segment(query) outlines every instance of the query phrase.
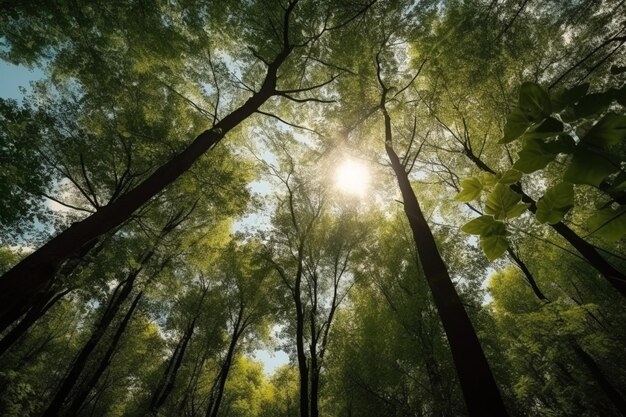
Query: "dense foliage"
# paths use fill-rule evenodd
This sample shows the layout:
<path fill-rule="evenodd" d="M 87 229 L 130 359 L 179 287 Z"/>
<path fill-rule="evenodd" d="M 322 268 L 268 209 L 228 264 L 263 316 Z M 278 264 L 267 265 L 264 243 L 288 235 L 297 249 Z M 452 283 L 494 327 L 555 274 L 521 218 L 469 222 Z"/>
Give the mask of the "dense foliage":
<path fill-rule="evenodd" d="M 615 0 L 269 0 L 60 2 L 2 2 L 0 17 L 0 58 L 21 72 L 35 67 L 44 75 L 15 97 L 0 97 L 0 413 L 4 416 L 410 417 L 626 416 L 626 53 L 626 2 Z M 272 368 L 258 358 L 276 351 L 287 354 L 289 361 Z"/>

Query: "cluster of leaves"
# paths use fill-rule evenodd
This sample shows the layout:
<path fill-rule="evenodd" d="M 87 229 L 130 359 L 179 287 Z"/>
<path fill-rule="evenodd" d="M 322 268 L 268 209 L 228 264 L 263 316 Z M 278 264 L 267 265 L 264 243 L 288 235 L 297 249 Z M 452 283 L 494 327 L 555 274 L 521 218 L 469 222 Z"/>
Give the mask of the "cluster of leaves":
<path fill-rule="evenodd" d="M 626 86 L 599 93 L 587 94 L 589 83 L 558 91 L 551 96 L 539 84 L 527 82 L 520 86 L 518 106 L 508 115 L 501 144 L 518 141 L 522 144 L 511 170 L 494 175 L 487 172 L 461 180 L 462 189 L 456 196 L 457 200 L 467 203 L 480 198 L 483 192 L 487 193 L 484 206 L 485 214 L 467 223 L 462 229 L 466 233 L 479 235 L 481 246 L 489 259 L 494 260 L 503 254 L 508 247 L 505 221 L 521 216 L 530 206 L 538 222 L 553 224 L 559 223 L 574 206 L 575 198 L 574 185 L 591 185 L 604 192 L 611 199 L 588 219 L 590 232 L 609 241 L 616 241 L 626 234 L 626 206 L 622 204 L 626 181 L 626 171 L 624 167 L 624 140 L 626 136 L 626 115 L 617 112 L 626 102 Z M 565 166 L 558 183 L 547 188 L 535 206 L 520 202 L 523 198 L 520 184 L 524 176 L 545 169 L 552 161 L 560 161 Z"/>

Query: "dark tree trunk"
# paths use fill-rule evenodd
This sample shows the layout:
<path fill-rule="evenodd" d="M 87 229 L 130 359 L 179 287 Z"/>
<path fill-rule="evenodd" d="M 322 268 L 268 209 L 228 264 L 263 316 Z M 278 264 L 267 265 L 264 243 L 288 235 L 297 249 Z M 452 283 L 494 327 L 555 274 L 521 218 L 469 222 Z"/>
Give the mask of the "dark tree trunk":
<path fill-rule="evenodd" d="M 576 341 L 572 342 L 572 346 L 576 354 L 589 370 L 595 379 L 601 389 L 621 416 L 626 417 L 626 401 L 615 387 L 610 382 L 592 356 L 587 353 Z"/>
<path fill-rule="evenodd" d="M 508 253 L 518 266 L 523 273 L 525 277 L 528 284 L 529 284 L 537 298 L 538 298 L 542 301 L 547 302 L 549 301 L 539 288 L 532 274 L 525 263 L 521 259 L 510 247 L 507 250 Z"/>
<path fill-rule="evenodd" d="M 454 363 L 470 417 L 504 417 L 508 415 L 497 386 L 475 331 L 456 291 L 445 264 L 439 253 L 435 240 L 420 207 L 404 166 L 393 148 L 391 123 L 391 119 L 385 107 L 387 90 L 381 81 L 379 68 L 379 80 L 383 89 L 380 107 L 384 117 L 385 129 L 385 149 L 396 177 L 403 199 L 405 213 L 412 231 L 420 262 L 449 342 Z"/>
<path fill-rule="evenodd" d="M 100 378 L 110 364 L 119 342 L 127 327 L 129 322 L 133 315 L 144 293 L 140 291 L 131 304 L 124 317 L 120 323 L 107 350 L 101 360 L 95 371 L 84 385 L 80 389 L 73 399 L 69 408 L 69 415 L 76 416 L 78 412 L 83 405 L 90 392 L 94 389 Z"/>
<path fill-rule="evenodd" d="M 603 257 L 598 252 L 595 247 L 587 242 L 566 225 L 560 222 L 550 226 L 562 237 L 576 249 L 590 265 L 596 269 L 612 286 L 624 296 L 626 296 L 626 275 L 615 268 Z M 529 204 L 529 210 L 536 214 L 537 208 L 535 200 L 525 193 L 519 183 L 511 186 L 512 189 L 522 195 L 522 201 Z M 486 172 L 494 174 L 496 172 L 492 169 L 468 149 L 466 149 L 465 154 L 477 167 Z"/>
<path fill-rule="evenodd" d="M 135 188 L 81 221 L 75 223 L 24 259 L 0 278 L 0 323 L 15 321 L 21 314 L 14 317 L 28 300 L 50 282 L 63 262 L 78 253 L 98 237 L 124 222 L 139 208 L 155 196 L 189 169 L 196 160 L 219 143 L 226 134 L 255 112 L 265 101 L 276 93 L 277 72 L 282 63 L 286 60 L 294 47 L 286 44 L 283 49 L 268 66 L 267 72 L 260 90 L 256 92 L 241 106 L 218 122 L 213 128 L 202 133 L 184 150 L 159 168 Z M 284 25 L 288 25 L 289 14 L 296 4 L 292 4 L 286 12 Z"/>
<path fill-rule="evenodd" d="M 303 267 L 302 263 L 303 249 L 303 243 L 301 243 L 298 253 L 300 257 L 296 277 L 293 296 L 296 309 L 296 344 L 300 389 L 299 395 L 300 399 L 300 417 L 309 417 L 309 372 L 305 350 L 304 335 L 304 312 L 301 297 L 301 290 Z"/>
<path fill-rule="evenodd" d="M 41 304 L 54 292 L 52 289 L 55 284 L 55 281 L 58 276 L 68 277 L 78 267 L 87 255 L 92 254 L 97 254 L 103 247 L 102 243 L 95 249 L 97 242 L 96 239 L 83 247 L 79 253 L 67 260 L 56 274 L 48 279 L 45 288 L 35 293 L 31 296 L 23 303 L 14 306 L 7 314 L 0 316 L 0 332 L 2 332 L 26 313 L 28 315 L 33 308 L 40 308 Z M 41 316 L 35 317 L 35 321 Z M 35 316 L 38 313 L 34 312 Z"/>
<path fill-rule="evenodd" d="M 119 284 L 115 290 L 101 318 L 88 341 L 87 341 L 74 360 L 69 370 L 65 376 L 50 404 L 42 415 L 42 417 L 54 417 L 58 416 L 71 391 L 74 387 L 82 373 L 86 365 L 91 354 L 98 344 L 114 318 L 123 302 L 127 299 L 131 292 L 135 280 L 145 265 L 155 252 L 151 251 L 141 258 L 141 265 L 130 273 L 125 281 Z"/>
<path fill-rule="evenodd" d="M 161 379 L 151 399 L 148 411 L 148 415 L 156 416 L 159 410 L 164 404 L 172 390 L 176 381 L 177 374 L 180 368 L 188 345 L 193 335 L 197 317 L 194 318 L 186 330 L 183 336 L 177 345 L 173 354 L 169 361 L 164 374 Z"/>
<path fill-rule="evenodd" d="M 56 293 L 49 291 L 40 294 L 37 301 L 26 314 L 19 323 L 10 330 L 0 341 L 0 356 L 3 354 L 15 343 L 54 305 L 67 294 L 72 290 L 67 288 L 66 290 Z"/>
<path fill-rule="evenodd" d="M 217 417 L 223 397 L 226 384 L 231 367 L 238 341 L 245 329 L 246 324 L 243 321 L 244 308 L 242 305 L 238 313 L 238 317 L 234 326 L 233 332 L 226 356 L 222 365 L 216 381 L 212 390 L 208 408 L 207 407 L 206 417 Z"/>

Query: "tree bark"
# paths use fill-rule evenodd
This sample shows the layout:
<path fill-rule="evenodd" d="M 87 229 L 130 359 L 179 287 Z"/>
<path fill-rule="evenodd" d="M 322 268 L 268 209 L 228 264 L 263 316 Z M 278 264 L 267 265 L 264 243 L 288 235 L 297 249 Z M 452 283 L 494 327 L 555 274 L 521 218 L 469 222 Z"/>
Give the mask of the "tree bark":
<path fill-rule="evenodd" d="M 301 242 L 298 254 L 300 258 L 297 270 L 293 296 L 296 309 L 296 346 L 299 375 L 300 389 L 299 395 L 300 399 L 300 417 L 309 417 L 309 372 L 305 350 L 304 337 L 304 312 L 301 297 L 301 288 L 303 269 L 302 261 L 303 251 L 303 242 Z"/>
<path fill-rule="evenodd" d="M 140 266 L 129 273 L 127 279 L 118 285 L 113 294 L 109 303 L 96 327 L 87 341 L 74 360 L 69 370 L 65 376 L 51 402 L 41 417 L 54 417 L 58 416 L 71 391 L 74 387 L 82 373 L 86 365 L 91 354 L 99 343 L 118 311 L 123 302 L 127 299 L 131 292 L 135 280 L 145 265 L 155 252 L 151 251 L 142 257 Z"/>
<path fill-rule="evenodd" d="M 621 416 L 626 417 L 626 401 L 622 396 L 619 391 L 615 388 L 604 374 L 601 369 L 592 356 L 587 353 L 576 341 L 572 342 L 572 346 L 576 354 L 589 370 L 595 379 L 601 389 Z"/>
<path fill-rule="evenodd" d="M 21 321 L 8 332 L 0 341 L 0 356 L 2 355 L 15 343 L 54 305 L 68 293 L 72 290 L 67 288 L 66 290 L 56 293 L 49 291 L 40 294 L 36 303 L 26 314 Z"/>
<path fill-rule="evenodd" d="M 140 291 L 131 304 L 120 324 L 107 350 L 101 360 L 95 371 L 86 383 L 81 388 L 73 399 L 69 408 L 69 415 L 75 416 L 83 405 L 88 395 L 94 388 L 102 375 L 109 365 L 116 350 L 120 340 L 126 329 L 144 293 Z"/>
<path fill-rule="evenodd" d="M 446 266 L 439 252 L 433 235 L 422 212 L 404 166 L 393 148 L 391 119 L 385 106 L 388 89 L 383 85 L 380 73 L 380 62 L 378 76 L 383 90 L 380 107 L 384 117 L 385 133 L 385 149 L 396 177 L 403 199 L 405 212 L 413 235 L 421 265 L 446 334 L 466 405 L 470 417 L 504 417 L 508 415 L 497 386 L 475 331 L 456 291 Z"/>
<path fill-rule="evenodd" d="M 197 317 L 194 318 L 186 330 L 183 336 L 177 345 L 175 350 L 170 359 L 164 374 L 159 382 L 155 391 L 152 396 L 148 410 L 148 415 L 152 416 L 156 416 L 159 410 L 166 401 L 174 386 L 177 374 L 180 368 L 188 345 L 194 332 Z"/>
<path fill-rule="evenodd" d="M 234 326 L 233 332 L 226 356 L 222 365 L 212 392 L 206 414 L 206 417 L 217 417 L 222 400 L 226 384 L 231 367 L 238 341 L 244 330 L 246 325 L 243 321 L 244 307 L 243 304 L 240 308 L 236 322 Z"/>
<path fill-rule="evenodd" d="M 75 223 L 31 254 L 2 276 L 0 280 L 0 323 L 8 320 L 12 323 L 16 318 L 7 317 L 12 311 L 16 311 L 49 282 L 63 262 L 74 255 L 99 236 L 118 226 L 127 219 L 139 208 L 155 196 L 189 169 L 195 161 L 219 143 L 225 135 L 251 115 L 268 99 L 276 93 L 278 69 L 291 53 L 293 46 L 287 43 L 287 27 L 289 23 L 289 16 L 296 3 L 291 3 L 285 13 L 285 44 L 283 48 L 269 65 L 260 90 L 256 92 L 241 106 L 225 117 L 211 128 L 198 135 L 187 148 L 160 167 L 135 188 L 81 221 Z"/>

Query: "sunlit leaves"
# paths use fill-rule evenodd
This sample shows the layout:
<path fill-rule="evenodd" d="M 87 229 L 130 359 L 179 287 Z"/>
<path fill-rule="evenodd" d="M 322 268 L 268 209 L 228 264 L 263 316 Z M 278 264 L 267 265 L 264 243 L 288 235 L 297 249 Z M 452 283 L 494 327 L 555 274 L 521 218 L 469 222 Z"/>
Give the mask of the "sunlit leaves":
<path fill-rule="evenodd" d="M 466 233 L 476 235 L 504 234 L 505 234 L 505 227 L 504 222 L 496 221 L 493 216 L 487 215 L 482 215 L 472 220 L 461 227 L 461 230 Z"/>
<path fill-rule="evenodd" d="M 610 208 L 605 209 L 598 212 L 589 219 L 588 223 L 591 233 L 610 242 L 614 242 L 622 238 L 626 233 L 626 206 L 622 206 L 614 210 Z"/>
<path fill-rule="evenodd" d="M 499 183 L 503 184 L 508 185 L 516 183 L 520 181 L 522 177 L 522 172 L 519 171 L 514 169 L 512 169 L 503 173 L 498 181 Z"/>
<path fill-rule="evenodd" d="M 508 244 L 506 237 L 507 234 L 505 225 L 503 222 L 495 220 L 493 216 L 488 215 L 484 215 L 470 221 L 460 229 L 469 234 L 479 235 L 481 248 L 489 260 L 492 261 L 498 258 L 506 251 Z"/>
<path fill-rule="evenodd" d="M 481 247 L 487 258 L 492 261 L 498 258 L 507 250 L 508 244 L 506 236 L 502 235 L 491 235 L 489 236 L 481 236 L 480 241 Z"/>
<path fill-rule="evenodd" d="M 483 185 L 479 179 L 475 177 L 470 177 L 460 181 L 462 189 L 455 197 L 456 200 L 464 202 L 469 202 L 474 200 L 479 197 L 481 192 L 483 188 Z"/>
<path fill-rule="evenodd" d="M 538 200 L 537 205 L 536 218 L 541 223 L 546 223 L 555 224 L 562 220 L 563 216 L 574 206 L 574 192 L 572 184 L 564 182 L 548 189 L 542 198 Z"/>

